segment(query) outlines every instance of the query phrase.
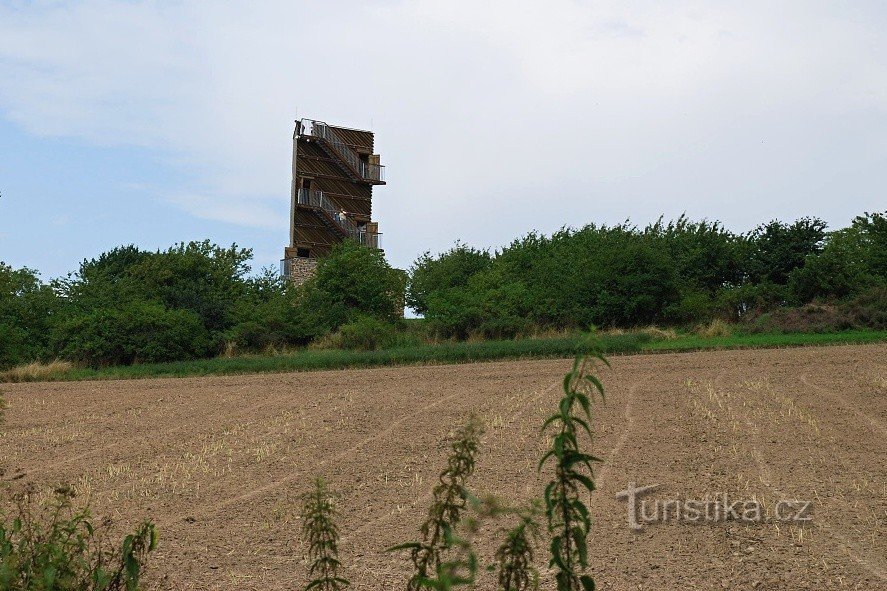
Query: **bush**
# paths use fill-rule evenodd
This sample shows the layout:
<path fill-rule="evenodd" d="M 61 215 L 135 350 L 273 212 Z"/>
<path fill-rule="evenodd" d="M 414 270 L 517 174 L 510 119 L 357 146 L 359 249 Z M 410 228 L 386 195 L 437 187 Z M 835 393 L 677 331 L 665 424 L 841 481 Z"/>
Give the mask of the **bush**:
<path fill-rule="evenodd" d="M 711 318 L 714 314 L 716 309 L 716 305 L 709 294 L 699 290 L 685 290 L 680 296 L 678 301 L 666 307 L 663 312 L 663 316 L 666 322 L 678 324 L 686 324 L 696 322 L 705 321 Z"/>
<path fill-rule="evenodd" d="M 602 275 L 591 321 L 598 325 L 627 327 L 650 324 L 662 320 L 664 310 L 678 299 L 678 283 L 676 273 L 666 254 L 639 240 L 628 240 L 626 244 L 613 244 L 606 256 L 597 261 Z"/>
<path fill-rule="evenodd" d="M 141 251 L 134 246 L 119 247 L 94 259 L 83 261 L 77 273 L 73 278 L 59 282 L 59 288 L 77 314 L 86 314 L 139 301 L 155 301 L 167 308 L 188 310 L 199 317 L 206 330 L 216 332 L 225 330 L 233 324 L 232 314 L 235 304 L 245 296 L 246 275 L 249 271 L 250 249 L 239 249 L 236 244 L 225 248 L 204 241 L 178 244 L 164 251 L 152 252 Z"/>
<path fill-rule="evenodd" d="M 857 326 L 867 328 L 882 330 L 887 329 L 887 287 L 875 287 L 857 296 L 842 306 L 842 311 L 848 315 Z"/>
<path fill-rule="evenodd" d="M 797 308 L 781 308 L 764 314 L 752 321 L 749 328 L 750 332 L 808 333 L 822 333 L 833 332 L 853 328 L 854 324 L 853 319 L 845 312 L 836 306 L 820 304 L 808 304 Z"/>
<path fill-rule="evenodd" d="M 56 492 L 55 503 L 48 507 L 40 507 L 34 502 L 30 491 L 16 498 L 16 514 L 11 518 L 0 519 L 0 589 L 7 591 L 133 591 L 137 589 L 149 554 L 156 548 L 157 538 L 153 524 L 146 522 L 131 535 L 126 537 L 117 551 L 103 546 L 99 531 L 91 522 L 91 517 L 88 509 L 74 510 L 71 501 L 72 496 L 65 488 Z"/>
<path fill-rule="evenodd" d="M 747 236 L 747 257 L 745 263 L 747 277 L 754 283 L 770 283 L 785 286 L 791 273 L 804 265 L 808 256 L 820 254 L 826 235 L 826 223 L 820 219 L 806 217 L 789 224 L 775 220 L 760 226 Z"/>
<path fill-rule="evenodd" d="M 435 257 L 426 252 L 415 261 L 409 271 L 409 279 L 406 291 L 406 304 L 421 315 L 428 311 L 428 296 L 432 293 L 444 291 L 465 286 L 472 277 L 490 266 L 492 259 L 489 251 L 476 249 L 457 243 L 452 249 Z"/>
<path fill-rule="evenodd" d="M 15 269 L 0 262 L 0 369 L 14 366 L 50 356 L 49 337 L 62 303 L 51 288 L 40 280 L 37 272 L 27 268 Z"/>
<path fill-rule="evenodd" d="M 528 319 L 511 315 L 495 317 L 481 323 L 476 333 L 486 339 L 512 339 L 525 334 L 531 330 L 532 326 Z"/>
<path fill-rule="evenodd" d="M 66 358 L 95 367 L 199 358 L 217 354 L 221 349 L 221 342 L 207 331 L 196 314 L 187 310 L 168 310 L 156 302 L 132 302 L 118 309 L 101 310 L 69 319 L 59 327 L 56 338 L 58 348 Z"/>
<path fill-rule="evenodd" d="M 346 349 L 367 350 L 375 350 L 388 346 L 395 340 L 396 328 L 388 322 L 369 316 L 359 316 L 354 320 L 341 326 L 338 331 L 341 347 Z"/>
<path fill-rule="evenodd" d="M 403 272 L 390 267 L 381 251 L 363 246 L 349 240 L 333 248 L 330 254 L 318 262 L 316 274 L 303 286 L 315 306 L 327 306 L 336 311 L 336 315 L 329 315 L 329 319 L 339 323 L 329 328 L 337 328 L 355 314 L 363 314 L 393 321 L 402 318 L 406 277 Z"/>
<path fill-rule="evenodd" d="M 430 333 L 436 337 L 465 339 L 484 321 L 484 314 L 482 304 L 478 301 L 481 294 L 464 287 L 429 294 L 426 317 Z"/>
<path fill-rule="evenodd" d="M 266 324 L 255 321 L 247 321 L 239 324 L 232 328 L 227 334 L 227 342 L 234 346 L 234 351 L 242 351 L 259 352 L 265 350 L 270 347 L 277 347 L 286 344 L 286 337 L 282 334 L 275 331 Z"/>
<path fill-rule="evenodd" d="M 716 308 L 726 317 L 733 321 L 739 321 L 745 319 L 755 318 L 768 311 L 784 305 L 788 297 L 787 287 L 770 283 L 754 284 L 747 283 L 742 285 L 728 287 L 721 290 L 716 297 Z"/>
<path fill-rule="evenodd" d="M 242 295 L 233 307 L 234 326 L 226 332 L 226 339 L 237 349 L 243 351 L 262 351 L 269 347 L 280 347 L 304 344 L 310 339 L 305 336 L 298 323 L 299 317 L 297 306 L 296 290 L 293 284 L 270 269 L 263 269 L 259 275 L 245 280 Z"/>

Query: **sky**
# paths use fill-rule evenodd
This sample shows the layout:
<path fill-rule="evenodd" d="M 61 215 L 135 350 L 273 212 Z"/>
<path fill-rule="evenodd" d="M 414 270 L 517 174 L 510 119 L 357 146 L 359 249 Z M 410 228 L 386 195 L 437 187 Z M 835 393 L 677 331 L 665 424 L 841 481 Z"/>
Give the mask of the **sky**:
<path fill-rule="evenodd" d="M 254 248 L 254 267 L 277 266 L 288 238 L 292 121 L 303 116 L 374 131 L 389 185 L 374 189 L 374 210 L 390 263 L 404 269 L 423 251 L 440 252 L 458 241 L 495 249 L 528 232 L 630 220 L 643 225 L 661 216 L 717 219 L 739 232 L 766 220 L 818 216 L 837 229 L 862 212 L 887 210 L 887 4 L 882 2 L 750 1 L 735 2 L 429 1 L 135 1 L 29 2 L 0 0 L 0 261 L 39 269 L 46 279 L 75 271 L 80 261 L 125 243 L 155 250 L 182 241 L 207 239 Z"/>

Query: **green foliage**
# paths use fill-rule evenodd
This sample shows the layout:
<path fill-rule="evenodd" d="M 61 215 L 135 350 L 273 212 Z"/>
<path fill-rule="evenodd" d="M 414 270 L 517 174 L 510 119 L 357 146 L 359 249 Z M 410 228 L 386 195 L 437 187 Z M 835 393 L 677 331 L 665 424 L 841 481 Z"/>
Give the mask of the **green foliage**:
<path fill-rule="evenodd" d="M 442 548 L 447 549 L 449 556 L 441 561 L 433 575 L 419 578 L 416 588 L 426 588 L 438 591 L 449 591 L 461 586 L 470 586 L 474 584 L 478 568 L 478 558 L 469 539 L 456 535 L 450 526 L 444 524 Z"/>
<path fill-rule="evenodd" d="M 142 287 L 147 298 L 159 300 L 168 309 L 188 310 L 198 316 L 206 330 L 212 332 L 223 331 L 230 325 L 233 306 L 244 294 L 244 278 L 249 270 L 248 262 L 252 255 L 251 249 L 239 249 L 236 244 L 226 249 L 203 241 L 180 244 L 149 257 L 131 269 L 133 277 Z"/>
<path fill-rule="evenodd" d="M 803 346 L 820 346 L 877 343 L 887 342 L 887 331 L 882 330 L 878 331 L 866 329 L 819 333 L 753 333 L 748 331 L 736 332 L 728 336 L 706 337 L 690 334 L 681 335 L 674 339 L 651 342 L 645 346 L 645 350 L 659 352 L 670 351 L 674 352 L 685 351 L 766 348 L 781 348 Z"/>
<path fill-rule="evenodd" d="M 371 316 L 361 315 L 338 329 L 341 340 L 341 346 L 346 349 L 352 349 L 368 351 L 376 350 L 394 342 L 396 335 L 396 329 L 392 324 Z"/>
<path fill-rule="evenodd" d="M 302 349 L 278 355 L 225 357 L 130 366 L 120 366 L 97 369 L 81 367 L 51 378 L 69 380 L 100 379 L 127 379 L 153 377 L 174 377 L 208 375 L 228 375 L 269 372 L 287 372 L 436 363 L 441 364 L 465 363 L 506 359 L 565 358 L 590 349 L 581 342 L 578 335 L 553 338 L 529 338 L 514 340 L 451 342 L 417 344 L 413 342 L 397 343 L 391 347 L 372 351 L 329 349 Z M 602 350 L 608 353 L 633 353 L 642 351 L 651 340 L 650 333 L 641 331 L 600 335 Z"/>
<path fill-rule="evenodd" d="M 49 353 L 49 336 L 57 319 L 61 303 L 51 287 L 41 282 L 36 271 L 26 268 L 14 269 L 0 261 L 0 369 L 47 357 Z"/>
<path fill-rule="evenodd" d="M 164 251 L 152 252 L 142 251 L 133 246 L 119 247 L 94 259 L 83 261 L 77 274 L 59 282 L 59 288 L 77 312 L 84 313 L 111 308 L 135 301 L 155 301 L 170 309 L 183 309 L 195 313 L 208 331 L 220 331 L 230 325 L 233 305 L 244 295 L 244 278 L 249 270 L 248 262 L 252 254 L 250 249 L 240 249 L 235 245 L 225 248 L 204 241 L 178 244 Z"/>
<path fill-rule="evenodd" d="M 720 291 L 716 300 L 716 308 L 722 311 L 723 316 L 732 321 L 738 321 L 755 316 L 778 307 L 785 303 L 789 295 L 788 287 L 769 283 L 753 284 L 748 282 L 740 285 L 727 288 Z"/>
<path fill-rule="evenodd" d="M 95 367 L 148 362 L 158 362 L 205 357 L 219 352 L 220 344 L 201 322 L 199 316 L 190 310 L 180 309 L 168 310 L 157 302 L 134 301 L 115 308 L 101 309 L 73 317 L 60 325 L 56 334 L 56 348 L 65 358 Z"/>
<path fill-rule="evenodd" d="M 807 257 L 821 252 L 826 233 L 826 223 L 818 218 L 805 217 L 791 224 L 787 224 L 776 220 L 760 226 L 747 236 L 748 246 L 747 275 L 752 283 L 771 283 L 779 285 L 785 285 L 791 272 L 803 266 Z"/>
<path fill-rule="evenodd" d="M 591 289 L 598 289 L 597 300 L 591 308 L 591 321 L 599 325 L 632 326 L 656 323 L 663 318 L 662 311 L 678 299 L 678 281 L 665 253 L 643 242 L 628 241 L 623 247 L 613 248 L 606 259 L 599 261 L 603 276 L 598 284 Z"/>
<path fill-rule="evenodd" d="M 887 246 L 887 215 L 875 213 L 856 217 L 850 227 L 829 234 L 820 253 L 806 256 L 804 265 L 793 270 L 789 275 L 789 285 L 795 303 L 800 304 L 816 299 L 826 299 L 847 298 L 875 286 L 887 285 L 887 257 L 883 254 Z"/>
<path fill-rule="evenodd" d="M 132 534 L 126 537 L 118 550 L 110 550 L 102 544 L 99 530 L 92 524 L 89 509 L 75 509 L 72 504 L 70 491 L 59 489 L 51 506 L 39 507 L 33 498 L 33 490 L 16 497 L 16 514 L 0 521 L 0 591 L 134 591 L 138 589 L 148 555 L 156 548 L 157 537 L 154 525 L 146 521 Z"/>
<path fill-rule="evenodd" d="M 861 214 L 846 228 L 826 234 L 823 221 L 807 217 L 792 223 L 772 221 L 746 234 L 734 234 L 715 221 L 690 221 L 686 216 L 640 228 L 628 224 L 562 229 L 549 236 L 531 232 L 494 253 L 460 244 L 437 256 L 425 253 L 413 263 L 409 277 L 388 265 L 382 252 L 347 241 L 319 262 L 316 276 L 298 288 L 267 269 L 250 276 L 250 249 L 217 246 L 208 241 L 181 243 L 162 251 L 148 252 L 130 244 L 83 261 L 75 274 L 46 283 L 32 269 L 14 269 L 0 262 L 0 371 L 17 365 L 63 358 L 95 366 L 211 357 L 222 351 L 259 352 L 321 342 L 360 349 L 399 348 L 428 339 L 514 339 L 549 331 L 583 331 L 592 326 L 631 328 L 653 324 L 691 326 L 719 319 L 742 323 L 780 309 L 819 302 L 840 307 L 887 284 L 887 216 L 886 212 Z M 422 334 L 405 331 L 401 318 L 404 301 L 425 315 Z M 854 326 L 878 326 L 878 310 L 864 305 L 859 314 L 847 312 Z"/>
<path fill-rule="evenodd" d="M 406 278 L 403 272 L 390 267 L 381 251 L 362 246 L 352 241 L 347 241 L 335 247 L 329 255 L 319 261 L 315 275 L 294 291 L 294 311 L 291 323 L 296 342 L 307 343 L 335 332 L 341 327 L 363 317 L 371 317 L 389 324 L 397 322 L 403 316 L 403 297 Z"/>
<path fill-rule="evenodd" d="M 454 533 L 467 507 L 470 498 L 465 484 L 474 471 L 479 444 L 484 429 L 478 418 L 472 416 L 466 425 L 456 432 L 451 445 L 451 452 L 447 460 L 447 467 L 439 474 L 439 482 L 433 490 L 433 500 L 426 520 L 420 528 L 423 541 L 407 543 L 393 547 L 388 550 L 409 550 L 415 572 L 408 583 L 407 590 L 413 591 L 424 588 L 448 589 L 457 584 L 464 584 L 473 580 L 476 562 L 469 548 Z M 467 553 L 466 559 L 445 560 L 445 554 L 456 547 Z"/>
<path fill-rule="evenodd" d="M 863 237 L 862 241 L 864 245 L 862 255 L 867 262 L 868 272 L 875 277 L 880 285 L 887 285 L 887 209 L 883 212 L 869 213 L 855 217 L 850 228 L 856 229 Z"/>
<path fill-rule="evenodd" d="M 625 223 L 613 226 L 588 225 L 578 230 L 563 229 L 547 237 L 532 231 L 493 255 L 461 245 L 436 257 L 424 253 L 413 265 L 407 303 L 424 314 L 433 335 L 445 338 L 513 338 L 539 329 L 582 330 L 591 325 L 628 328 L 652 324 L 694 325 L 719 318 L 737 321 L 788 305 L 799 305 L 817 298 L 849 298 L 872 286 L 887 284 L 887 261 L 882 253 L 887 249 L 887 217 L 883 214 L 866 214 L 855 219 L 849 228 L 827 235 L 824 221 L 806 217 L 789 224 L 775 220 L 741 236 L 729 231 L 716 221 L 691 221 L 685 216 L 666 223 L 661 219 L 643 229 Z"/>
<path fill-rule="evenodd" d="M 541 429 L 554 429 L 551 447 L 539 462 L 539 471 L 549 462 L 554 468 L 554 475 L 545 490 L 545 512 L 552 537 L 550 566 L 556 568 L 557 591 L 589 591 L 595 588 L 593 580 L 585 571 L 588 565 L 587 538 L 591 525 L 589 512 L 580 494 L 583 489 L 590 493 L 595 490 L 592 463 L 602 460 L 580 450 L 580 439 L 583 432 L 591 439 L 591 403 L 598 394 L 603 400 L 604 390 L 601 382 L 594 374 L 594 359 L 609 365 L 602 355 L 597 354 L 590 357 L 578 357 L 563 382 L 564 395 L 559 403 L 558 412 L 547 419 Z"/>
<path fill-rule="evenodd" d="M 317 290 L 319 298 L 340 313 L 341 322 L 329 328 L 335 329 L 355 313 L 373 316 L 393 321 L 401 317 L 406 278 L 402 271 L 391 268 L 381 251 L 365 247 L 349 240 L 335 247 L 330 254 L 319 261 L 315 276 L 305 283 L 306 291 Z"/>
<path fill-rule="evenodd" d="M 409 271 L 409 280 L 406 292 L 406 304 L 421 314 L 427 313 L 428 307 L 427 299 L 430 294 L 466 286 L 471 277 L 490 267 L 492 259 L 489 251 L 475 249 L 457 242 L 452 249 L 435 257 L 431 256 L 430 252 L 426 252 L 415 261 Z"/>
<path fill-rule="evenodd" d="M 262 352 L 270 347 L 281 347 L 305 344 L 311 339 L 305 333 L 297 307 L 297 291 L 291 283 L 271 269 L 263 269 L 258 276 L 249 278 L 244 281 L 242 296 L 234 303 L 233 312 L 234 326 L 226 332 L 225 339 L 235 346 L 236 351 Z"/>
<path fill-rule="evenodd" d="M 666 254 L 652 237 L 625 225 L 611 227 L 590 225 L 580 230 L 562 230 L 549 237 L 533 233 L 515 241 L 496 255 L 487 265 L 473 271 L 462 284 L 427 291 L 424 296 L 425 315 L 433 332 L 442 337 L 464 338 L 475 335 L 491 338 L 510 338 L 528 332 L 534 327 L 547 327 L 559 329 L 582 329 L 592 324 L 607 326 L 628 326 L 653 323 L 661 318 L 664 309 L 679 299 L 678 278 Z M 437 260 L 426 257 L 413 265 L 428 276 L 436 265 L 451 265 L 459 260 L 445 256 Z"/>
<path fill-rule="evenodd" d="M 165 251 L 149 252 L 130 246 L 117 248 L 94 259 L 83 261 L 77 274 L 56 282 L 55 286 L 65 299 L 65 318 L 58 322 L 53 338 L 53 352 L 70 360 L 96 366 L 189 359 L 215 355 L 220 351 L 224 333 L 235 321 L 237 304 L 246 298 L 248 283 L 245 279 L 252 251 L 234 246 L 223 248 L 203 241 L 179 244 Z"/>
<path fill-rule="evenodd" d="M 519 523 L 513 528 L 505 533 L 505 539 L 497 549 L 495 556 L 497 577 L 500 591 L 525 591 L 538 589 L 539 583 L 539 575 L 534 566 L 534 540 L 538 535 L 538 526 L 533 519 L 532 513 L 521 515 Z"/>
<path fill-rule="evenodd" d="M 316 478 L 313 490 L 302 495 L 302 514 L 303 524 L 302 535 L 309 547 L 308 554 L 312 562 L 308 575 L 313 577 L 304 588 L 307 591 L 313 589 L 320 591 L 338 591 L 349 586 L 349 581 L 339 575 L 341 564 L 338 558 L 338 529 L 335 523 L 336 512 L 333 505 L 333 497 L 322 478 Z"/>
<path fill-rule="evenodd" d="M 726 285 L 736 285 L 742 281 L 744 239 L 725 229 L 720 222 L 706 220 L 692 221 L 682 214 L 677 220 L 664 223 L 662 219 L 644 229 L 644 234 L 668 254 L 681 281 L 683 288 L 689 291 L 697 291 L 712 295 Z"/>
<path fill-rule="evenodd" d="M 703 322 L 719 314 L 729 316 L 731 315 L 724 310 L 719 308 L 716 302 L 711 295 L 697 288 L 683 287 L 680 291 L 680 295 L 677 301 L 665 307 L 662 315 L 665 322 L 681 325 L 687 325 L 697 322 Z"/>
<path fill-rule="evenodd" d="M 850 316 L 857 327 L 868 327 L 879 330 L 887 330 L 887 286 L 872 288 L 859 294 L 843 305 L 844 311 Z"/>

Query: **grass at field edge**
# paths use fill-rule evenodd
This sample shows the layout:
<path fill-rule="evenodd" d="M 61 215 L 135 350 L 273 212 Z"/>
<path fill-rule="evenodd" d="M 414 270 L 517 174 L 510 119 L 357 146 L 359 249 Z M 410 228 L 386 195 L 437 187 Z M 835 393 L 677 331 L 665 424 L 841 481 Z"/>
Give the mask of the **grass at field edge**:
<path fill-rule="evenodd" d="M 76 368 L 67 372 L 46 376 L 38 381 L 67 381 L 255 374 L 430 364 L 455 364 L 487 361 L 541 358 L 567 358 L 590 350 L 592 346 L 588 339 L 572 338 L 525 339 L 510 341 L 493 341 L 446 343 L 373 351 L 305 350 L 278 356 L 263 356 L 259 355 L 103 368 Z M 598 345 L 606 355 L 685 352 L 711 350 L 796 347 L 887 342 L 887 331 L 854 330 L 834 333 L 770 334 L 753 334 L 718 337 L 700 337 L 693 335 L 683 335 L 667 340 L 654 340 L 644 332 L 632 332 L 616 335 L 602 334 L 597 337 Z"/>

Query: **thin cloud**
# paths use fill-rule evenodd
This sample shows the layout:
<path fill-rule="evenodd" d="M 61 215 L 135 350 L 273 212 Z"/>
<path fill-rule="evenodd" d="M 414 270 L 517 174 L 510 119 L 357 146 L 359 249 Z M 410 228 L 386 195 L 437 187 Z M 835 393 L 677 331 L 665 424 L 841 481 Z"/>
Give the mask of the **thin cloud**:
<path fill-rule="evenodd" d="M 280 212 L 258 200 L 247 200 L 235 198 L 220 198 L 216 196 L 212 196 L 189 194 L 177 194 L 165 198 L 169 202 L 195 216 L 231 224 L 276 230 L 284 230 L 288 228 L 288 221 Z"/>

